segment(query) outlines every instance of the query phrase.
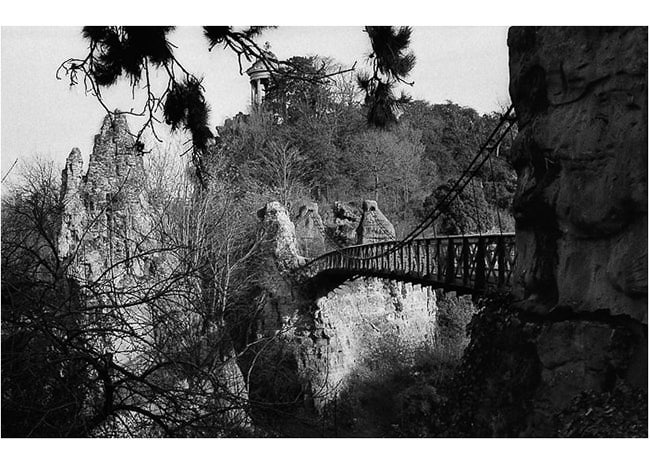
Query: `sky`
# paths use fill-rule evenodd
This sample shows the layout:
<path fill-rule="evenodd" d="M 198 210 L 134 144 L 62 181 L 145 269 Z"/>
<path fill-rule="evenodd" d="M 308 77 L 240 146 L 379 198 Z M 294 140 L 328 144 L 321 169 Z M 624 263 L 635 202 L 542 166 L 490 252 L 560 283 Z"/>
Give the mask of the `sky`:
<path fill-rule="evenodd" d="M 71 88 L 65 76 L 56 80 L 57 67 L 67 58 L 85 56 L 87 46 L 80 33 L 81 27 L 37 27 L 3 26 L 1 34 L 1 157 L 3 175 L 16 159 L 39 155 L 62 162 L 73 147 L 79 147 L 86 161 L 92 148 L 93 135 L 97 133 L 105 112 L 95 98 L 84 93 L 82 84 Z M 416 83 L 408 91 L 413 97 L 435 103 L 450 101 L 474 108 L 481 113 L 495 111 L 508 101 L 507 27 L 421 27 L 413 27 L 412 49 L 418 60 L 410 78 Z M 224 119 L 248 110 L 250 96 L 248 77 L 240 74 L 235 54 L 219 48 L 209 52 L 199 26 L 178 27 L 170 38 L 177 47 L 177 56 L 187 69 L 203 76 L 207 100 L 211 108 L 211 127 L 221 125 Z M 351 65 L 356 62 L 358 70 L 366 66 L 370 45 L 362 26 L 330 27 L 315 27 L 284 26 L 264 33 L 259 42 L 269 41 L 273 52 L 282 60 L 293 56 L 314 54 L 329 56 L 344 65 Z M 122 81 L 103 94 L 108 107 L 126 110 L 135 107 L 127 81 Z"/>
<path fill-rule="evenodd" d="M 249 0 L 238 2 L 206 2 L 202 0 L 158 0 L 152 2 L 129 0 L 111 0 L 109 4 L 84 0 L 24 0 L 2 2 L 1 11 L 0 57 L 1 149 L 2 173 L 13 160 L 38 152 L 63 160 L 74 146 L 80 147 L 86 160 L 104 113 L 97 102 L 78 89 L 69 90 L 65 82 L 56 80 L 54 72 L 63 59 L 84 55 L 85 48 L 79 34 L 80 28 L 12 27 L 6 25 L 97 24 L 279 24 L 284 26 L 264 37 L 272 43 L 273 51 L 282 58 L 297 54 L 318 53 L 331 56 L 344 63 L 358 61 L 369 49 L 365 36 L 355 24 L 414 24 L 413 48 L 419 59 L 413 74 L 416 83 L 411 93 L 435 103 L 450 100 L 487 112 L 508 96 L 506 24 L 539 25 L 649 24 L 650 16 L 640 0 L 591 0 L 586 7 L 584 1 L 554 0 L 527 3 L 520 0 L 459 0 L 439 2 L 416 0 L 330 0 L 321 3 L 302 0 Z M 103 454 L 96 454 L 97 442 L 75 441 L 72 454 L 69 441 L 48 441 L 47 447 L 25 447 L 25 441 L 3 438 L 3 454 L 16 462 L 86 464 L 90 456 L 95 464 L 144 462 L 171 463 L 205 461 L 206 457 L 217 457 L 223 461 L 259 463 L 297 463 L 307 457 L 314 465 L 355 462 L 386 464 L 426 461 L 432 457 L 440 461 L 520 464 L 522 459 L 533 464 L 586 462 L 590 464 L 635 463 L 648 452 L 648 441 L 594 441 L 586 449 L 581 441 L 550 441 L 533 443 L 521 440 L 459 442 L 453 439 L 422 439 L 405 443 L 379 439 L 360 442 L 341 440 L 329 440 L 326 453 L 313 453 L 323 450 L 323 442 L 316 439 L 269 441 L 260 446 L 254 439 L 224 439 L 193 442 L 189 448 L 177 441 L 125 441 Z M 182 52 L 197 62 L 205 76 L 215 126 L 224 117 L 246 110 L 249 96 L 247 78 L 239 75 L 236 63 L 222 53 L 198 53 L 194 50 Z M 196 28 L 181 28 L 176 34 L 187 37 L 188 43 L 175 39 L 182 51 L 191 48 L 192 42 L 206 48 Z M 286 24 L 347 24 L 332 36 L 333 28 L 292 28 Z M 108 92 L 115 106 L 131 105 L 127 95 L 117 96 Z M 464 28 L 426 27 L 433 24 L 494 26 Z"/>

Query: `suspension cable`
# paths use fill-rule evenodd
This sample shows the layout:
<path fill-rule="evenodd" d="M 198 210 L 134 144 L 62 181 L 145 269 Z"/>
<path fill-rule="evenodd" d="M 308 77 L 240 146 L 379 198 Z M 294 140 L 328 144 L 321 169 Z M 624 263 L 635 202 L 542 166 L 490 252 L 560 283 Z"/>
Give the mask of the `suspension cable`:
<path fill-rule="evenodd" d="M 493 165 L 491 157 L 489 162 L 491 173 L 493 187 L 495 203 L 496 210 L 499 229 L 499 234 L 503 236 L 503 231 L 499 207 L 498 202 L 498 196 L 495 177 L 494 172 Z M 498 159 L 500 148 L 500 143 L 496 149 L 496 156 Z"/>

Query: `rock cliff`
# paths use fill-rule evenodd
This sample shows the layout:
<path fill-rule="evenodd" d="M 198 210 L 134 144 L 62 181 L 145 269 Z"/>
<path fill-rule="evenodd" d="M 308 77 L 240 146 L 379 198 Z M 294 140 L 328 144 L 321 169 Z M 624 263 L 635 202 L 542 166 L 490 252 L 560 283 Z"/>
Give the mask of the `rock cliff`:
<path fill-rule="evenodd" d="M 518 281 L 515 292 L 520 300 L 519 306 L 541 329 L 535 341 L 541 365 L 541 383 L 535 399 L 539 427 L 534 434 L 545 434 L 549 414 L 564 408 L 580 391 L 591 390 L 602 392 L 623 381 L 647 389 L 647 146 L 647 27 L 514 27 L 509 30 L 508 42 L 510 53 L 510 92 L 519 122 L 519 132 L 513 148 L 513 160 L 519 179 L 514 201 L 518 256 L 516 274 Z"/>
<path fill-rule="evenodd" d="M 95 138 L 95 143 L 89 162 L 88 172 L 84 175 L 81 154 L 75 147 L 69 155 L 62 176 L 62 222 L 58 242 L 58 249 L 61 259 L 70 263 L 66 273 L 76 280 L 87 292 L 89 301 L 104 307 L 106 312 L 121 308 L 119 323 L 136 328 L 137 333 L 149 334 L 141 322 L 149 319 L 147 306 L 137 305 L 145 291 L 155 291 L 152 278 L 172 266 L 169 255 L 160 252 L 160 247 L 154 237 L 152 212 L 143 188 L 144 171 L 141 151 L 130 134 L 125 116 L 105 117 L 100 133 Z M 103 341 L 118 363 L 136 363 L 139 356 L 152 341 L 147 337 L 142 338 L 125 330 L 125 336 Z"/>
<path fill-rule="evenodd" d="M 575 311 L 593 312 L 603 308 L 616 315 L 627 315 L 643 323 L 647 323 L 647 40 L 647 28 L 556 27 L 540 28 L 511 28 L 508 40 L 510 51 L 510 91 L 520 124 L 520 131 L 513 150 L 519 181 L 514 203 L 517 235 L 519 294 L 543 312 L 558 306 L 569 306 Z"/>
<path fill-rule="evenodd" d="M 78 149 L 72 149 L 62 174 L 62 218 L 57 250 L 63 262 L 67 264 L 66 275 L 77 282 L 87 307 L 97 306 L 97 322 L 88 321 L 89 331 L 98 333 L 97 339 L 90 341 L 97 352 L 109 354 L 115 365 L 129 370 L 136 375 L 146 372 L 157 359 L 159 351 L 179 349 L 164 344 L 181 344 L 184 336 L 195 333 L 201 317 L 194 311 L 185 287 L 192 276 L 180 274 L 179 255 L 161 240 L 166 232 L 161 217 L 155 213 L 147 198 L 142 149 L 131 134 L 124 115 L 112 114 L 105 117 L 100 133 L 96 136 L 87 172 L 83 175 L 83 161 Z M 221 359 L 226 361 L 213 372 L 233 398 L 247 398 L 246 387 L 232 350 L 225 349 Z M 245 411 L 230 407 L 230 420 L 239 425 L 246 425 L 248 421 Z M 180 379 L 179 383 L 194 382 Z M 201 287 L 195 284 L 192 289 Z"/>

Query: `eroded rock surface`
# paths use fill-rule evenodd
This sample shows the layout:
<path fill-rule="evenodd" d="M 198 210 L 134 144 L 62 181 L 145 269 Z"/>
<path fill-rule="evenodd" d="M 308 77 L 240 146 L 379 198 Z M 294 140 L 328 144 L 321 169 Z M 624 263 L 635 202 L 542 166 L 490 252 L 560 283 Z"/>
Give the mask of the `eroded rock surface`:
<path fill-rule="evenodd" d="M 541 382 L 534 400 L 536 414 L 532 422 L 532 434 L 551 434 L 550 416 L 564 408 L 582 391 L 606 392 L 621 382 L 647 389 L 647 135 L 647 27 L 514 27 L 509 30 L 510 68 L 510 90 L 520 127 L 513 151 L 519 181 L 514 200 L 517 244 L 516 294 L 521 300 L 519 306 L 532 317 L 541 330 L 534 341 L 541 364 Z"/>
<path fill-rule="evenodd" d="M 296 331 L 295 337 L 298 365 L 311 386 L 314 405 L 320 410 L 335 396 L 354 398 L 356 386 L 381 384 L 385 379 L 398 372 L 432 360 L 444 360 L 449 363 L 458 362 L 467 343 L 465 328 L 475 309 L 469 297 L 458 298 L 451 294 L 445 294 L 429 287 L 378 278 L 358 278 L 346 282 L 315 302 L 313 327 Z M 446 313 L 442 322 L 439 317 L 441 306 L 453 306 L 452 312 Z M 451 314 L 454 319 L 454 327 L 447 326 Z"/>
<path fill-rule="evenodd" d="M 131 134 L 124 115 L 114 114 L 104 118 L 100 133 L 96 137 L 87 172 L 83 174 L 83 161 L 78 149 L 72 149 L 62 174 L 62 220 L 58 243 L 58 252 L 62 260 L 68 263 L 66 274 L 78 283 L 87 307 L 97 306 L 99 320 L 94 349 L 109 354 L 115 364 L 126 368 L 136 375 L 146 371 L 156 359 L 156 352 L 165 344 L 155 337 L 165 332 L 165 340 L 180 343 L 183 331 L 190 331 L 197 326 L 200 318 L 192 309 L 186 286 L 189 279 L 178 275 L 179 257 L 160 239 L 164 235 L 163 226 L 147 198 L 142 149 Z M 235 399 L 245 399 L 248 392 L 233 351 L 226 349 L 222 358 L 224 362 L 213 374 Z M 247 426 L 249 421 L 246 413 L 226 401 L 227 415 L 234 424 Z M 119 428 L 122 423 L 115 420 L 115 426 Z"/>
<path fill-rule="evenodd" d="M 325 251 L 325 244 L 326 232 L 324 223 L 318 211 L 318 203 L 311 202 L 304 205 L 300 208 L 298 216 L 294 220 L 298 242 L 297 244 L 299 253 L 306 257 L 314 258 L 322 255 Z"/>
<path fill-rule="evenodd" d="M 363 212 L 361 220 L 357 230 L 357 238 L 358 244 L 364 244 L 396 240 L 395 229 L 392 224 L 381 211 L 378 206 L 376 201 L 368 200 L 364 200 L 362 208 Z"/>
<path fill-rule="evenodd" d="M 154 276 L 165 273 L 171 267 L 170 256 L 159 252 L 160 248 L 154 236 L 152 211 L 144 191 L 144 171 L 141 151 L 130 134 L 125 116 L 105 117 L 100 133 L 95 138 L 93 152 L 90 156 L 88 171 L 84 176 L 82 158 L 78 149 L 72 149 L 62 174 L 62 200 L 64 207 L 58 243 L 59 256 L 70 263 L 67 273 L 89 291 L 87 297 L 93 304 L 106 306 L 105 311 L 119 311 L 118 324 L 128 325 L 144 335 L 149 334 L 146 321 L 150 321 L 147 305 L 139 305 L 145 290 L 155 292 Z M 118 363 L 137 364 L 139 357 L 147 348 L 151 342 L 148 336 L 130 335 L 125 330 L 125 336 L 104 341 L 107 351 L 112 352 Z"/>
<path fill-rule="evenodd" d="M 643 323 L 647 322 L 647 28 L 610 27 L 527 27 L 510 29 L 508 41 L 510 49 L 510 91 L 520 123 L 520 130 L 513 152 L 520 183 L 514 201 L 517 232 L 519 294 L 543 312 L 557 305 L 566 305 L 577 311 L 607 309 L 613 314 L 626 314 Z"/>

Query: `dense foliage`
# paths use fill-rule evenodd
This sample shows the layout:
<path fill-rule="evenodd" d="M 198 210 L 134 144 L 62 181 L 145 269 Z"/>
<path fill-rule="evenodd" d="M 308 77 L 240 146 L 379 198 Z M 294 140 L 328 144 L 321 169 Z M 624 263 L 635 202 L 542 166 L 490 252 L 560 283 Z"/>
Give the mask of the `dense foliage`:
<path fill-rule="evenodd" d="M 403 91 L 399 97 L 395 97 L 395 89 L 399 83 L 413 85 L 405 80 L 415 66 L 416 59 L 414 54 L 408 50 L 412 31 L 410 27 L 368 26 L 365 29 L 370 39 L 373 51 L 370 57 L 372 64 L 372 72 L 361 72 L 357 78 L 358 84 L 365 94 L 366 117 L 369 124 L 376 127 L 385 128 L 397 123 L 398 111 L 411 100 Z"/>
<path fill-rule="evenodd" d="M 334 201 L 378 200 L 380 208 L 394 224 L 399 236 L 403 235 L 435 207 L 471 160 L 497 122 L 497 115 L 480 116 L 473 110 L 450 103 L 434 105 L 421 101 L 406 104 L 399 122 L 381 130 L 367 126 L 364 121 L 364 108 L 349 80 L 339 79 L 327 84 L 280 75 L 270 88 L 264 108 L 250 115 L 238 115 L 219 129 L 218 170 L 228 169 L 245 186 L 253 186 L 267 198 L 281 198 L 287 207 L 294 208 L 307 198 L 320 202 L 322 211 L 326 213 Z M 437 233 L 447 234 L 514 230 L 510 208 L 516 177 L 507 160 L 511 140 L 508 136 L 490 163 L 485 164 L 475 180 L 470 183 L 461 196 L 445 209 L 435 226 Z M 308 74 L 327 72 L 333 61 L 317 57 L 293 57 L 289 61 L 300 64 Z M 283 166 L 282 176 L 270 166 Z M 293 194 L 288 196 L 281 193 L 288 190 Z"/>

